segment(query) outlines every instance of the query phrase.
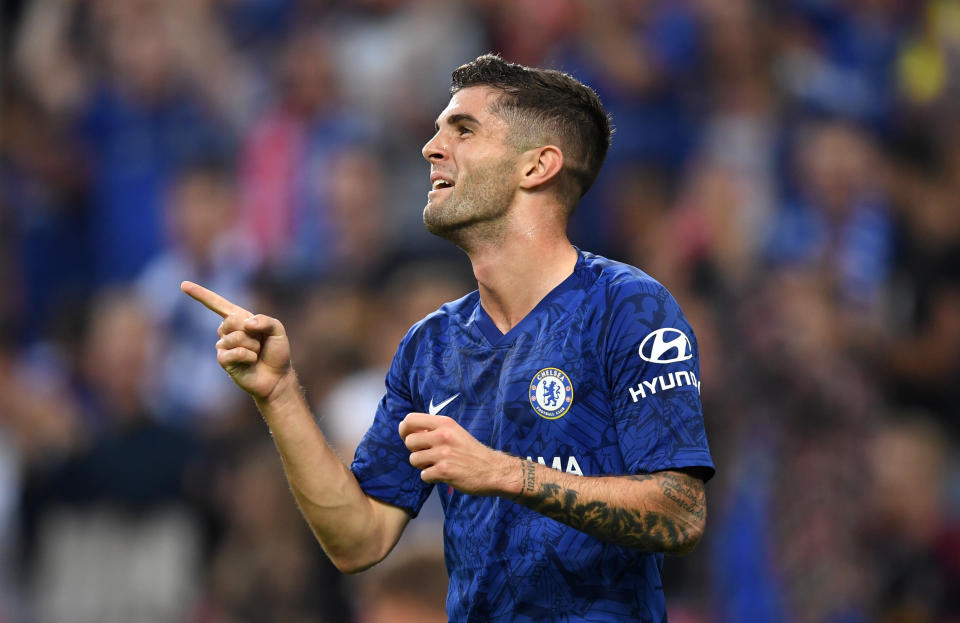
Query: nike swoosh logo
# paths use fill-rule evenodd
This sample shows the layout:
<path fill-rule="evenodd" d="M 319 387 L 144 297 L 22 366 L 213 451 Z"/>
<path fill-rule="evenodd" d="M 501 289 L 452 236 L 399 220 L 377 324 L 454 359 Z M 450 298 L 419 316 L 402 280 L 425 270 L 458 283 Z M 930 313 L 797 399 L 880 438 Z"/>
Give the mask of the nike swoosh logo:
<path fill-rule="evenodd" d="M 440 403 L 436 405 L 433 404 L 433 399 L 431 398 L 428 411 L 429 415 L 436 415 L 446 406 L 456 399 L 461 394 L 457 393 Z"/>

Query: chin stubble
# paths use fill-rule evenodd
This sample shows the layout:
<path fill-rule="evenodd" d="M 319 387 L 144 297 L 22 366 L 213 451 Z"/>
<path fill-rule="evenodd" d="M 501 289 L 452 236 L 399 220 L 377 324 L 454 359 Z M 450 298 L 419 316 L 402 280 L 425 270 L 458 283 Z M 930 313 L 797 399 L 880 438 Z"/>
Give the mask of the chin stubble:
<path fill-rule="evenodd" d="M 474 231 L 485 238 L 499 230 L 501 217 L 507 212 L 515 192 L 509 180 L 515 164 L 513 160 L 496 162 L 490 166 L 476 169 L 472 174 L 459 181 L 443 204 L 425 207 L 423 216 L 425 227 L 433 234 L 450 239 L 459 244 Z"/>

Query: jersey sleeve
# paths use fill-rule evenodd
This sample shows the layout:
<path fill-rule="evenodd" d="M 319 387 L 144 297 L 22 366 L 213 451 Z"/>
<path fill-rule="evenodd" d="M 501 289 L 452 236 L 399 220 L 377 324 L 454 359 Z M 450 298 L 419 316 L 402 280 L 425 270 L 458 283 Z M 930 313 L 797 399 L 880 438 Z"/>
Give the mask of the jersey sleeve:
<path fill-rule="evenodd" d="M 410 342 L 415 329 L 404 338 L 395 355 L 385 380 L 386 391 L 379 404 L 374 421 L 359 444 L 351 468 L 364 492 L 381 501 L 403 508 L 415 517 L 435 485 L 423 482 L 419 471 L 409 463 L 410 452 L 403 443 L 398 431 L 399 424 L 408 413 L 416 411 L 410 391 L 412 370 L 416 350 Z"/>
<path fill-rule="evenodd" d="M 606 347 L 608 381 L 621 453 L 630 474 L 693 467 L 707 468 L 709 477 L 714 474 L 714 466 L 707 442 L 700 396 L 699 350 L 693 331 L 673 297 L 664 287 L 652 280 L 648 282 L 621 284 L 609 299 L 614 306 L 610 311 Z"/>

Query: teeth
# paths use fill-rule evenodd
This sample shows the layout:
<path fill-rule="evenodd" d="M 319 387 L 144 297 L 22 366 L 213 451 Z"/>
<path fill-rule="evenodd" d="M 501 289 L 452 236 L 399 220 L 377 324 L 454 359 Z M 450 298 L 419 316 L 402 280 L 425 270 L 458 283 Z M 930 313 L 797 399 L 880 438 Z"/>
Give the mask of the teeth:
<path fill-rule="evenodd" d="M 448 187 L 452 185 L 450 184 L 444 180 L 440 179 L 433 181 L 432 187 L 434 190 L 438 189 L 442 187 Z"/>

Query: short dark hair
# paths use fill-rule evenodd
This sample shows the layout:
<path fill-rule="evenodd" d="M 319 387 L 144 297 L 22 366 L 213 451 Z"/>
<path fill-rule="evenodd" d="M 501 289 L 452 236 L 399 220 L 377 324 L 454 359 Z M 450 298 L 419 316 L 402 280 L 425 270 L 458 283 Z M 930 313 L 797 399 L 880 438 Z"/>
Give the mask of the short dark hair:
<path fill-rule="evenodd" d="M 556 70 L 533 68 L 505 61 L 497 54 L 486 54 L 452 71 L 451 94 L 468 87 L 487 86 L 503 93 L 492 111 L 507 119 L 515 131 L 519 149 L 526 149 L 543 144 L 556 143 L 564 154 L 564 165 L 560 178 L 560 194 L 571 210 L 594 182 L 605 159 L 613 132 L 609 117 L 595 91 L 568 74 Z"/>

